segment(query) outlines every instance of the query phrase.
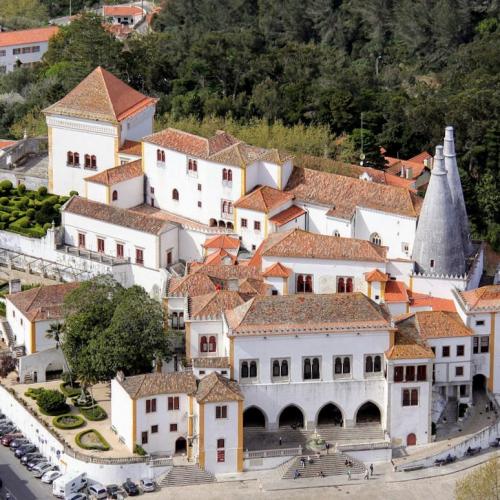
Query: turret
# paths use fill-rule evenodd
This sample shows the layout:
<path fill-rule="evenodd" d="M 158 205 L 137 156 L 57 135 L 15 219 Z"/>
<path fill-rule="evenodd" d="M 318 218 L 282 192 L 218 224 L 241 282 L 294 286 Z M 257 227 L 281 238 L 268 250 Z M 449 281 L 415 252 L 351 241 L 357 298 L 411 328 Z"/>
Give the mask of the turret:
<path fill-rule="evenodd" d="M 469 256 L 472 251 L 472 247 L 470 239 L 470 232 L 468 219 L 464 199 L 456 158 L 453 127 L 449 126 L 445 128 L 444 147 L 444 165 L 447 172 L 448 183 L 450 188 L 453 204 L 457 219 L 460 226 L 465 256 Z"/>
<path fill-rule="evenodd" d="M 456 214 L 444 164 L 443 146 L 437 146 L 431 176 L 418 222 L 412 256 L 416 262 L 418 272 L 450 276 L 451 275 L 465 275 L 465 261 L 460 222 Z"/>

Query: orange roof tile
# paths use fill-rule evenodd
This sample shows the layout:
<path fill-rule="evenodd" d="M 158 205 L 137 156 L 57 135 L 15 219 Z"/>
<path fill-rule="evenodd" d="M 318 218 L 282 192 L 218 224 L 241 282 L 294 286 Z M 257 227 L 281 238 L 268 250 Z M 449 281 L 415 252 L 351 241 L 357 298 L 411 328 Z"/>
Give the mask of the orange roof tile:
<path fill-rule="evenodd" d="M 304 209 L 296 205 L 292 205 L 279 213 L 270 218 L 269 221 L 273 223 L 278 227 L 282 226 L 306 213 Z"/>
<path fill-rule="evenodd" d="M 173 297 L 181 297 L 186 296 L 193 297 L 197 295 L 202 295 L 211 293 L 223 288 L 224 282 L 215 278 L 209 277 L 208 275 L 200 273 L 192 273 L 182 277 L 174 277 L 169 280 L 167 295 Z"/>
<path fill-rule="evenodd" d="M 398 281 L 390 280 L 386 283 L 385 290 L 384 299 L 386 303 L 399 302 L 408 302 L 408 297 L 405 283 Z"/>
<path fill-rule="evenodd" d="M 237 260 L 236 256 L 230 254 L 225 250 L 221 248 L 212 253 L 205 258 L 204 264 L 209 265 L 220 265 L 224 264 L 225 259 L 229 258 L 232 265 L 236 264 Z"/>
<path fill-rule="evenodd" d="M 292 270 L 278 262 L 277 262 L 266 269 L 263 273 L 263 277 L 272 277 L 287 278 L 291 276 Z"/>
<path fill-rule="evenodd" d="M 44 110 L 45 114 L 57 114 L 107 122 L 118 123 L 146 108 L 155 104 L 156 99 L 145 96 L 131 87 L 103 68 L 98 67 L 70 92 L 59 101 Z"/>
<path fill-rule="evenodd" d="M 416 324 L 420 335 L 423 339 L 436 338 L 461 337 L 469 336 L 473 335 L 472 330 L 467 327 L 462 321 L 460 317 L 457 313 L 440 311 L 420 311 L 414 313 Z"/>
<path fill-rule="evenodd" d="M 211 249 L 239 249 L 240 245 L 239 239 L 230 237 L 226 235 L 217 235 L 207 239 L 203 245 L 204 248 Z"/>
<path fill-rule="evenodd" d="M 268 186 L 259 186 L 248 194 L 242 197 L 234 203 L 235 207 L 267 213 L 271 210 L 282 205 L 292 199 L 293 195 Z"/>
<path fill-rule="evenodd" d="M 196 394 L 196 398 L 199 403 L 211 403 L 233 401 L 243 401 L 244 399 L 238 384 L 234 381 L 227 378 L 216 372 L 214 372 L 204 377 L 199 383 Z"/>
<path fill-rule="evenodd" d="M 410 307 L 430 307 L 432 311 L 456 312 L 456 308 L 453 300 L 435 297 L 428 295 L 408 290 L 407 291 L 410 301 Z"/>
<path fill-rule="evenodd" d="M 492 308 L 496 309 L 500 308 L 500 285 L 490 285 L 488 286 L 484 286 L 473 290 L 456 292 L 458 295 L 470 310 L 479 310 Z"/>
<path fill-rule="evenodd" d="M 194 319 L 209 318 L 219 318 L 224 311 L 232 309 L 246 302 L 246 297 L 242 294 L 236 291 L 223 290 L 219 290 L 212 293 L 204 295 L 198 295 L 191 298 L 190 303 L 190 318 Z"/>
<path fill-rule="evenodd" d="M 395 333 L 395 341 L 393 346 L 385 352 L 387 359 L 395 360 L 400 359 L 433 359 L 435 356 L 432 350 L 421 337 L 415 324 L 415 318 L 412 316 L 406 316 L 396 322 L 397 330 Z"/>
<path fill-rule="evenodd" d="M 0 150 L 5 149 L 15 144 L 16 144 L 17 141 L 11 140 L 0 140 Z"/>
<path fill-rule="evenodd" d="M 47 42 L 52 37 L 58 33 L 60 27 L 54 26 L 48 26 L 50 27 L 37 28 L 24 30 L 0 32 L 0 47 L 15 46 L 26 45 L 39 42 Z"/>
<path fill-rule="evenodd" d="M 120 146 L 119 153 L 120 153 L 128 155 L 138 156 L 142 156 L 142 143 L 138 141 L 127 140 L 126 139 L 121 147 Z"/>
<path fill-rule="evenodd" d="M 135 6 L 127 6 L 125 5 L 121 6 L 105 5 L 103 8 L 103 12 L 105 16 L 138 16 L 144 14 L 143 10 L 139 7 Z"/>
<path fill-rule="evenodd" d="M 141 159 L 131 162 L 108 169 L 91 176 L 85 178 L 85 181 L 111 186 L 143 175 Z"/>
<path fill-rule="evenodd" d="M 346 238 L 323 235 L 308 232 L 298 229 L 294 229 L 284 232 L 272 233 L 262 244 L 263 247 L 261 252 L 262 256 L 307 258 L 337 260 L 382 262 L 386 261 L 387 248 L 375 245 L 366 240 L 360 240 L 352 238 Z"/>
<path fill-rule="evenodd" d="M 377 268 L 369 272 L 365 273 L 364 272 L 365 280 L 368 282 L 385 282 L 389 281 L 389 278 L 387 274 L 382 272 Z"/>

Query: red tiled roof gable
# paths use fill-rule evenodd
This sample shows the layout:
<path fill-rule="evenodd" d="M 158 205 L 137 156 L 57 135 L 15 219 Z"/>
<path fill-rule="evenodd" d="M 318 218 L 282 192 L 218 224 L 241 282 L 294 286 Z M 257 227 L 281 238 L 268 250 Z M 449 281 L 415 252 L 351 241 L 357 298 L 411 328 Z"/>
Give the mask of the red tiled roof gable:
<path fill-rule="evenodd" d="M 143 175 L 141 159 L 131 162 L 108 169 L 91 176 L 85 178 L 85 181 L 97 183 L 111 186 Z"/>
<path fill-rule="evenodd" d="M 50 27 L 37 28 L 22 30 L 0 32 L 0 47 L 16 46 L 27 45 L 40 42 L 46 42 L 58 33 L 60 27 L 54 26 L 48 26 Z"/>

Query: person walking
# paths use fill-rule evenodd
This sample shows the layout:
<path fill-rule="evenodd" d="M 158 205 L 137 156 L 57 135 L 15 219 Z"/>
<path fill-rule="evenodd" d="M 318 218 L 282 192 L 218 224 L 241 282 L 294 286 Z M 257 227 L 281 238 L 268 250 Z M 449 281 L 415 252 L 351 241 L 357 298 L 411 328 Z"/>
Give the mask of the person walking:
<path fill-rule="evenodd" d="M 369 470 L 367 469 L 365 469 L 364 478 L 365 480 L 369 480 Z"/>
<path fill-rule="evenodd" d="M 279 446 L 282 446 L 282 438 L 280 435 L 279 440 Z"/>
<path fill-rule="evenodd" d="M 348 467 L 347 472 L 348 479 L 350 482 L 351 478 L 351 469 L 349 468 Z"/>
<path fill-rule="evenodd" d="M 370 466 L 370 473 L 371 477 L 373 477 L 374 469 L 374 467 L 372 463 Z"/>

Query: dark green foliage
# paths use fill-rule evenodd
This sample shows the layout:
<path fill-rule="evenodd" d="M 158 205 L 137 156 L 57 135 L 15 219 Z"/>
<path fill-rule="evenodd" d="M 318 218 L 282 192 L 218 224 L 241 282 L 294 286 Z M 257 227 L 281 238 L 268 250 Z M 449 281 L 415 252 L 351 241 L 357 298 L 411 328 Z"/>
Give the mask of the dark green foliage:
<path fill-rule="evenodd" d="M 134 453 L 140 456 L 146 456 L 147 454 L 147 453 L 141 445 L 137 444 L 135 444 L 134 449 Z"/>
<path fill-rule="evenodd" d="M 33 220 L 34 217 L 36 212 L 34 208 L 29 208 L 26 212 L 27 217 L 31 220 Z"/>
<path fill-rule="evenodd" d="M 36 400 L 38 405 L 41 411 L 48 415 L 59 415 L 68 411 L 68 406 L 65 401 L 66 401 L 66 397 L 60 392 L 56 390 L 48 390 L 44 389 L 37 395 Z"/>
<path fill-rule="evenodd" d="M 46 196 L 48 191 L 46 186 L 40 186 L 37 191 L 40 196 L 41 197 L 42 197 Z"/>
<path fill-rule="evenodd" d="M 8 180 L 4 180 L 0 182 L 0 190 L 4 193 L 9 193 L 12 189 L 12 182 Z"/>
<path fill-rule="evenodd" d="M 66 397 L 71 398 L 80 396 L 81 392 L 81 388 L 79 384 L 75 382 L 72 386 L 70 383 L 63 382 L 59 387 L 61 391 Z"/>
<path fill-rule="evenodd" d="M 72 191 L 71 190 L 69 194 L 70 198 L 72 196 L 77 196 L 78 194 L 78 192 L 73 190 Z"/>
<path fill-rule="evenodd" d="M 17 190 L 19 194 L 19 195 L 23 195 L 26 191 L 26 186 L 24 184 L 20 184 L 17 186 Z"/>

